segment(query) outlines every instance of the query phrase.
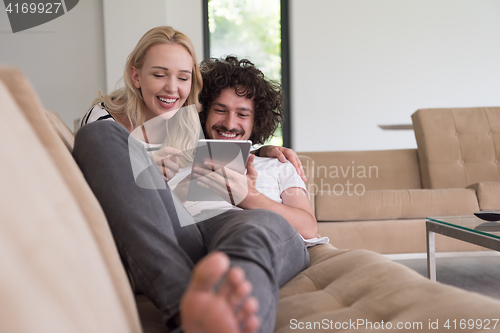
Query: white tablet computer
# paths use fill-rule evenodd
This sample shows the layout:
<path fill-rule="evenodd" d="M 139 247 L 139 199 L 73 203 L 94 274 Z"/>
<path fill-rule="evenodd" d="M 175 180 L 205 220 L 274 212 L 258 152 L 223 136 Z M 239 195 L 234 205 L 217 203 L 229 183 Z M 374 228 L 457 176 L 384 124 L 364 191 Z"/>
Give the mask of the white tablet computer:
<path fill-rule="evenodd" d="M 215 164 L 238 172 L 244 175 L 252 143 L 250 140 L 207 140 L 203 139 L 198 141 L 193 166 L 198 166 L 203 167 L 203 161 L 211 161 Z M 189 185 L 189 189 L 187 199 L 190 201 L 221 201 L 225 199 L 206 188 L 200 186 L 192 179 Z"/>

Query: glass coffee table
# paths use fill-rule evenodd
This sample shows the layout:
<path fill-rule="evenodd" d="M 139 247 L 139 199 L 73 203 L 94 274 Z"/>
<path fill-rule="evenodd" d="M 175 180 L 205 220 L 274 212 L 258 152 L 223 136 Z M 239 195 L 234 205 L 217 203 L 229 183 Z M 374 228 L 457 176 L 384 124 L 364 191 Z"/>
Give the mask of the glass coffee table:
<path fill-rule="evenodd" d="M 440 217 L 428 217 L 426 220 L 427 242 L 427 270 L 429 279 L 436 281 L 435 239 L 435 233 L 441 234 L 453 238 L 494 250 L 500 251 L 500 222 L 488 222 L 480 219 L 473 215 L 468 216 Z"/>

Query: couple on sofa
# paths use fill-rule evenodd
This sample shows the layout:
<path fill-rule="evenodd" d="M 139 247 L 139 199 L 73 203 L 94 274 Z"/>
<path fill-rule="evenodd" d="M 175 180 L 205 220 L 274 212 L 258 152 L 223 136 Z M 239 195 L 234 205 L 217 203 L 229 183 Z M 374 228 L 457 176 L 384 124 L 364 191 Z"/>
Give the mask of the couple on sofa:
<path fill-rule="evenodd" d="M 255 144 L 262 143 L 271 136 L 282 121 L 283 98 L 281 88 L 266 80 L 261 72 L 248 61 L 229 57 L 224 60 L 206 60 L 198 67 L 192 43 L 185 35 L 169 27 L 158 27 L 146 32 L 128 58 L 124 75 L 125 87 L 97 99 L 95 105 L 82 119 L 82 127 L 75 138 L 74 157 L 103 208 L 123 262 L 137 285 L 159 308 L 168 328 L 188 332 L 271 332 L 274 327 L 279 287 L 308 266 L 309 258 L 306 242 L 317 237 L 317 225 L 301 175 L 305 178 L 296 154 L 291 150 L 279 147 L 264 146 L 248 159 L 246 176 L 226 168 L 213 172 L 211 166 L 195 168 L 193 178 L 200 185 L 218 192 L 229 191 L 234 196 L 242 195 L 240 203 L 200 223 L 181 227 L 182 210 L 176 203 L 181 202 L 189 208 L 186 194 L 193 149 L 202 131 L 208 139 L 250 140 Z M 285 162 L 285 155 L 295 166 L 259 156 L 276 157 Z M 167 182 L 175 188 L 173 197 Z"/>

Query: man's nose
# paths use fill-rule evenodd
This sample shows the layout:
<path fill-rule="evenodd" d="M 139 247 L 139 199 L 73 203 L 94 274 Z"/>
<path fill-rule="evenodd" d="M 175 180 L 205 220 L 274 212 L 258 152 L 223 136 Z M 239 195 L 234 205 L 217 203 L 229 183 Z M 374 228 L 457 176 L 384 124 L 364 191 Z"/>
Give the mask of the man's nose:
<path fill-rule="evenodd" d="M 235 115 L 233 113 L 229 112 L 226 116 L 223 123 L 227 130 L 231 130 L 236 128 L 237 124 L 237 119 Z"/>

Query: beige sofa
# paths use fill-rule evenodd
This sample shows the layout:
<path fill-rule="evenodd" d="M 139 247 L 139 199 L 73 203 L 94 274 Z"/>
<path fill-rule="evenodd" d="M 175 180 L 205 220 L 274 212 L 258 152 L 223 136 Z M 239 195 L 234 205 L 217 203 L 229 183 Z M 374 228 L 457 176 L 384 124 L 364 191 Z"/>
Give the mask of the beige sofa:
<path fill-rule="evenodd" d="M 479 210 L 500 210 L 500 107 L 486 108 L 436 109 L 420 109 L 412 116 L 418 149 L 374 151 L 318 152 L 299 153 L 309 179 L 308 185 L 315 207 L 320 233 L 329 237 L 332 244 L 340 248 L 367 249 L 386 254 L 426 252 L 425 217 L 438 216 L 470 215 Z M 437 251 L 461 251 L 480 250 L 483 248 L 437 235 Z"/>
<path fill-rule="evenodd" d="M 0 66 L 0 139 L 3 143 L 0 149 L 1 162 L 0 257 L 0 332 L 13 333 L 64 333 L 81 332 L 90 333 L 167 332 L 160 321 L 158 311 L 150 301 L 132 292 L 101 208 L 72 158 L 69 150 L 72 146 L 72 133 L 55 113 L 44 111 L 34 91 L 19 71 Z M 443 328 L 447 320 L 452 328 L 467 319 L 480 320 L 482 324 L 497 318 L 500 311 L 500 301 L 430 281 L 413 271 L 371 251 L 363 250 L 340 250 L 327 244 L 310 249 L 311 263 L 309 268 L 294 278 L 281 289 L 275 332 L 296 332 L 301 327 L 316 327 L 310 332 L 329 331 L 379 331 L 382 325 L 411 327 L 415 330 L 427 330 L 430 324 Z M 477 327 L 467 327 L 460 332 L 478 331 Z"/>

